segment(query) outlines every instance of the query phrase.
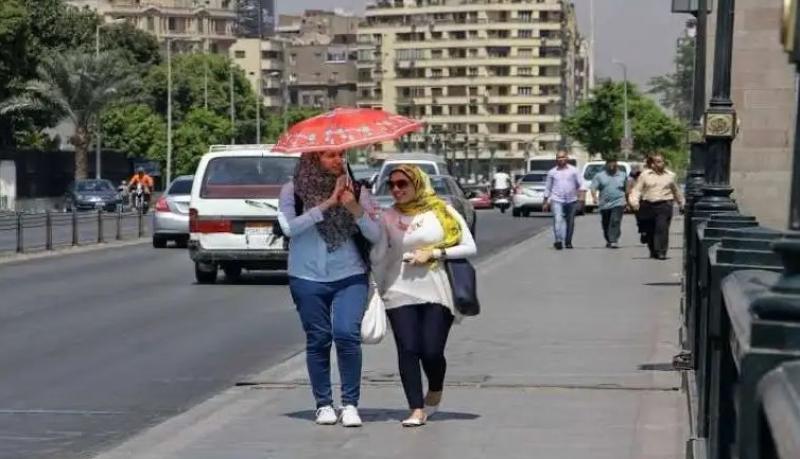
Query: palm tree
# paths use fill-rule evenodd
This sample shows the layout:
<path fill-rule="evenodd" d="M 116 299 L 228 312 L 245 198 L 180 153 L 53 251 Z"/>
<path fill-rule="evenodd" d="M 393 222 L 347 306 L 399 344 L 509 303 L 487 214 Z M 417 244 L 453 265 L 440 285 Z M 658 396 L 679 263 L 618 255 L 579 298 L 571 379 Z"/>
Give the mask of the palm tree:
<path fill-rule="evenodd" d="M 44 57 L 37 68 L 37 77 L 25 83 L 23 93 L 0 102 L 0 114 L 22 111 L 45 111 L 62 121 L 70 121 L 74 127 L 74 132 L 68 141 L 75 147 L 75 180 L 83 179 L 88 177 L 88 153 L 91 142 L 91 127 L 96 124 L 102 111 L 111 104 L 119 102 L 130 94 L 136 79 L 134 72 L 129 72 L 123 62 L 115 54 L 103 53 L 97 55 L 90 53 L 67 52 L 63 54 Z"/>

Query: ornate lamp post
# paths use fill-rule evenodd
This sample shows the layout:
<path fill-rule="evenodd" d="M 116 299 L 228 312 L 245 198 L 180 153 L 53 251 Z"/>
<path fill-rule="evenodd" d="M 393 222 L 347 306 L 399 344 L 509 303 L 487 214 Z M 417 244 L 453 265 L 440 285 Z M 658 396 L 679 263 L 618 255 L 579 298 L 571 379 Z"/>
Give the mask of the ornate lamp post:
<path fill-rule="evenodd" d="M 696 204 L 693 210 L 703 214 L 736 211 L 738 207 L 730 197 L 733 191 L 730 185 L 731 146 L 735 136 L 737 123 L 736 112 L 731 97 L 731 80 L 735 0 L 719 0 L 717 14 L 717 29 L 715 47 L 712 97 L 704 118 L 704 131 L 707 147 L 705 166 L 705 183 L 703 187 L 703 196 Z"/>

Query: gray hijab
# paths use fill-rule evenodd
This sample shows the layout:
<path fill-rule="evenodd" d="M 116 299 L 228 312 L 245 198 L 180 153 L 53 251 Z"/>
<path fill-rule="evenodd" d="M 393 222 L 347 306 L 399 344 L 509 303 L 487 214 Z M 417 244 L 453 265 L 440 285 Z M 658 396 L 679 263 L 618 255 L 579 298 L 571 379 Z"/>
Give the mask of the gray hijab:
<path fill-rule="evenodd" d="M 337 177 L 323 168 L 319 158 L 320 153 L 303 153 L 296 168 L 293 181 L 295 194 L 303 200 L 304 210 L 311 209 L 328 199 L 335 189 Z M 316 224 L 317 229 L 326 244 L 329 253 L 336 251 L 358 232 L 358 228 L 352 214 L 342 206 L 334 206 L 324 212 L 324 220 Z"/>

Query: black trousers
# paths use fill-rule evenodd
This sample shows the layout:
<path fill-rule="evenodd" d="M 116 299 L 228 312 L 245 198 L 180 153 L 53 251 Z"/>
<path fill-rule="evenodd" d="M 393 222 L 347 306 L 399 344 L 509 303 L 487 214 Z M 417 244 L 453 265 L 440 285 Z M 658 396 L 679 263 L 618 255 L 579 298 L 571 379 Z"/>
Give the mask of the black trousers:
<path fill-rule="evenodd" d="M 444 350 L 449 332 L 454 318 L 450 311 L 440 304 L 417 304 L 386 310 L 392 328 L 397 348 L 400 375 L 403 387 L 410 409 L 422 409 L 424 405 L 424 397 L 420 363 L 428 380 L 428 390 L 437 392 L 442 391 L 446 369 Z"/>
<path fill-rule="evenodd" d="M 617 243 L 621 236 L 621 225 L 624 212 L 624 206 L 614 207 L 615 208 L 601 210 L 602 227 L 604 236 L 607 243 Z"/>
<path fill-rule="evenodd" d="M 640 207 L 640 217 L 642 221 L 646 240 L 651 256 L 666 256 L 669 246 L 669 231 L 673 213 L 673 200 L 653 202 L 643 201 Z"/>

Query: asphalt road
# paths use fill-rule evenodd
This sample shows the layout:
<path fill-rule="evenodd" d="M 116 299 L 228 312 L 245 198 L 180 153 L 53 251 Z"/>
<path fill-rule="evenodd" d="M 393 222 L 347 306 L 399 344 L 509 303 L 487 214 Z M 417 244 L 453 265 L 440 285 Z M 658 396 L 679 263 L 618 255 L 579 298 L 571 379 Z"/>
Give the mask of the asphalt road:
<path fill-rule="evenodd" d="M 191 264 L 184 249 L 155 250 L 146 244 L 0 266 L 0 459 L 87 458 L 148 427 L 168 419 L 258 371 L 275 364 L 302 349 L 303 337 L 283 277 L 263 274 L 246 275 L 242 284 L 195 285 Z M 537 233 L 548 221 L 543 218 L 517 219 L 488 210 L 479 214 L 478 245 L 483 258 Z"/>

